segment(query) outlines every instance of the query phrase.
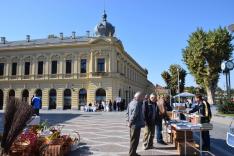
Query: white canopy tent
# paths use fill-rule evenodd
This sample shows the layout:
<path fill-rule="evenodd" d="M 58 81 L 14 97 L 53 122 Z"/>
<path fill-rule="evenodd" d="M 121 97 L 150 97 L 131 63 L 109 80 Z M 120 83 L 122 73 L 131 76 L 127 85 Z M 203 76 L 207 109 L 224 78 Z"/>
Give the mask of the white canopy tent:
<path fill-rule="evenodd" d="M 174 96 L 174 98 L 179 97 L 195 97 L 195 95 L 187 92 L 183 92 L 183 93 L 178 94 Z"/>
<path fill-rule="evenodd" d="M 180 93 L 174 96 L 173 98 L 179 98 L 179 104 L 181 102 L 180 99 L 182 97 L 195 97 L 195 95 L 187 92 L 182 92 L 184 93 Z"/>

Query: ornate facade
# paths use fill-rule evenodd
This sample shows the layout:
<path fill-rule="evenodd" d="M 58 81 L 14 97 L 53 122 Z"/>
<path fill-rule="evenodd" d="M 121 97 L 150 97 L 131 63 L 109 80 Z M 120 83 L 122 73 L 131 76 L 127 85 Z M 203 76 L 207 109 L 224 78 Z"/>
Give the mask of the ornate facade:
<path fill-rule="evenodd" d="M 6 41 L 5 37 L 1 37 L 0 48 L 0 109 L 4 108 L 7 96 L 14 96 L 30 101 L 31 97 L 36 93 L 42 98 L 43 108 L 50 109 L 64 109 L 79 108 L 80 104 L 93 103 L 100 100 L 115 100 L 116 97 L 120 97 L 127 102 L 132 98 L 135 92 L 140 90 L 148 93 L 154 91 L 154 86 L 151 82 L 147 80 L 147 70 L 142 68 L 125 50 L 120 40 L 114 36 L 114 28 L 111 24 L 106 22 L 106 14 L 104 14 L 102 22 L 95 27 L 96 32 L 96 36 L 76 36 L 74 31 L 71 37 L 64 37 L 61 32 L 59 37 L 51 36 L 45 39 L 38 39 L 32 40 L 28 34 L 25 41 Z"/>

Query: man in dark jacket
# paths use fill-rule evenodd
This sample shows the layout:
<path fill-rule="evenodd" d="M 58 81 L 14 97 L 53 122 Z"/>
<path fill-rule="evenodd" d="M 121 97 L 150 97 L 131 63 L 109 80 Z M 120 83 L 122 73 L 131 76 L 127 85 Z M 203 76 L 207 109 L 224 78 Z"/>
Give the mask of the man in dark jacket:
<path fill-rule="evenodd" d="M 128 126 L 130 129 L 130 145 L 129 156 L 138 156 L 137 152 L 136 154 L 137 147 L 139 143 L 140 133 L 141 132 L 141 128 L 144 127 L 144 119 L 142 107 L 143 99 L 144 97 L 142 92 L 138 92 L 134 95 L 134 99 L 129 103 L 127 110 L 126 117 L 126 121 L 128 122 Z"/>
<path fill-rule="evenodd" d="M 155 133 L 155 116 L 156 108 L 155 110 L 156 104 L 156 96 L 155 94 L 151 94 L 149 100 L 145 101 L 144 100 L 143 107 L 144 114 L 145 120 L 145 127 L 144 131 L 143 146 L 144 150 L 151 149 L 153 148 L 153 141 Z"/>
<path fill-rule="evenodd" d="M 203 100 L 202 96 L 200 94 L 196 94 L 195 99 L 195 100 L 197 103 L 197 104 L 193 109 L 188 112 L 190 113 L 199 112 L 199 113 L 201 116 L 201 123 L 209 123 L 212 116 L 212 115 L 209 103 L 207 101 Z M 209 131 L 202 131 L 202 136 L 203 144 L 202 146 L 203 150 L 210 150 L 210 138 Z"/>

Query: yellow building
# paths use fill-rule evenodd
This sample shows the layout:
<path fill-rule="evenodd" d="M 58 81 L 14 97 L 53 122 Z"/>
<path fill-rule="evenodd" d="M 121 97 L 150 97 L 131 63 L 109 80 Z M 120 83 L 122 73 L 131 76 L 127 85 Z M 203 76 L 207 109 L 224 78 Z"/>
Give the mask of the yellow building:
<path fill-rule="evenodd" d="M 59 37 L 50 34 L 47 39 L 31 39 L 29 35 L 26 36 L 26 40 L 18 41 L 7 41 L 5 37 L 1 37 L 0 48 L 0 109 L 5 106 L 5 101 L 8 96 L 14 96 L 30 101 L 31 97 L 36 93 L 42 98 L 43 108 L 50 109 L 69 109 L 73 108 L 77 109 L 80 105 L 88 103 L 94 104 L 95 101 L 104 100 L 115 100 L 117 96 L 123 98 L 127 104 L 137 90 L 143 91 L 149 93 L 154 91 L 154 86 L 151 82 L 147 80 L 147 70 L 142 68 L 125 50 L 120 40 L 114 36 L 115 29 L 111 24 L 107 22 L 107 16 L 104 11 L 103 19 L 95 28 L 95 36 L 85 35 L 87 36 L 78 36 L 74 31 L 70 37 L 65 37 L 61 32 Z"/>

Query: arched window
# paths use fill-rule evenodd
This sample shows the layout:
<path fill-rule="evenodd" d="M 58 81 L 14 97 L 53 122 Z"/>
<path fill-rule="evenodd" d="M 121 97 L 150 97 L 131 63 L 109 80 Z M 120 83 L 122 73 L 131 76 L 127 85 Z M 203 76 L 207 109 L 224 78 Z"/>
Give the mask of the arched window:
<path fill-rule="evenodd" d="M 22 101 L 28 102 L 29 95 L 29 91 L 26 89 L 24 89 L 22 93 Z"/>
<path fill-rule="evenodd" d="M 98 88 L 100 89 L 96 90 L 96 101 L 98 102 L 102 101 L 106 101 L 106 91 L 102 88 Z"/>
<path fill-rule="evenodd" d="M 49 109 L 56 109 L 56 104 L 57 94 L 55 89 L 51 89 L 49 92 Z"/>
<path fill-rule="evenodd" d="M 79 90 L 79 107 L 81 105 L 85 105 L 87 102 L 87 90 L 83 88 Z"/>
<path fill-rule="evenodd" d="M 9 92 L 9 97 L 15 97 L 15 92 L 12 88 Z"/>
<path fill-rule="evenodd" d="M 0 110 L 4 109 L 3 108 L 4 94 L 2 90 L 0 88 Z"/>
<path fill-rule="evenodd" d="M 64 101 L 63 99 L 64 102 L 63 109 L 71 109 L 71 90 L 69 89 L 65 89 L 64 92 Z"/>

